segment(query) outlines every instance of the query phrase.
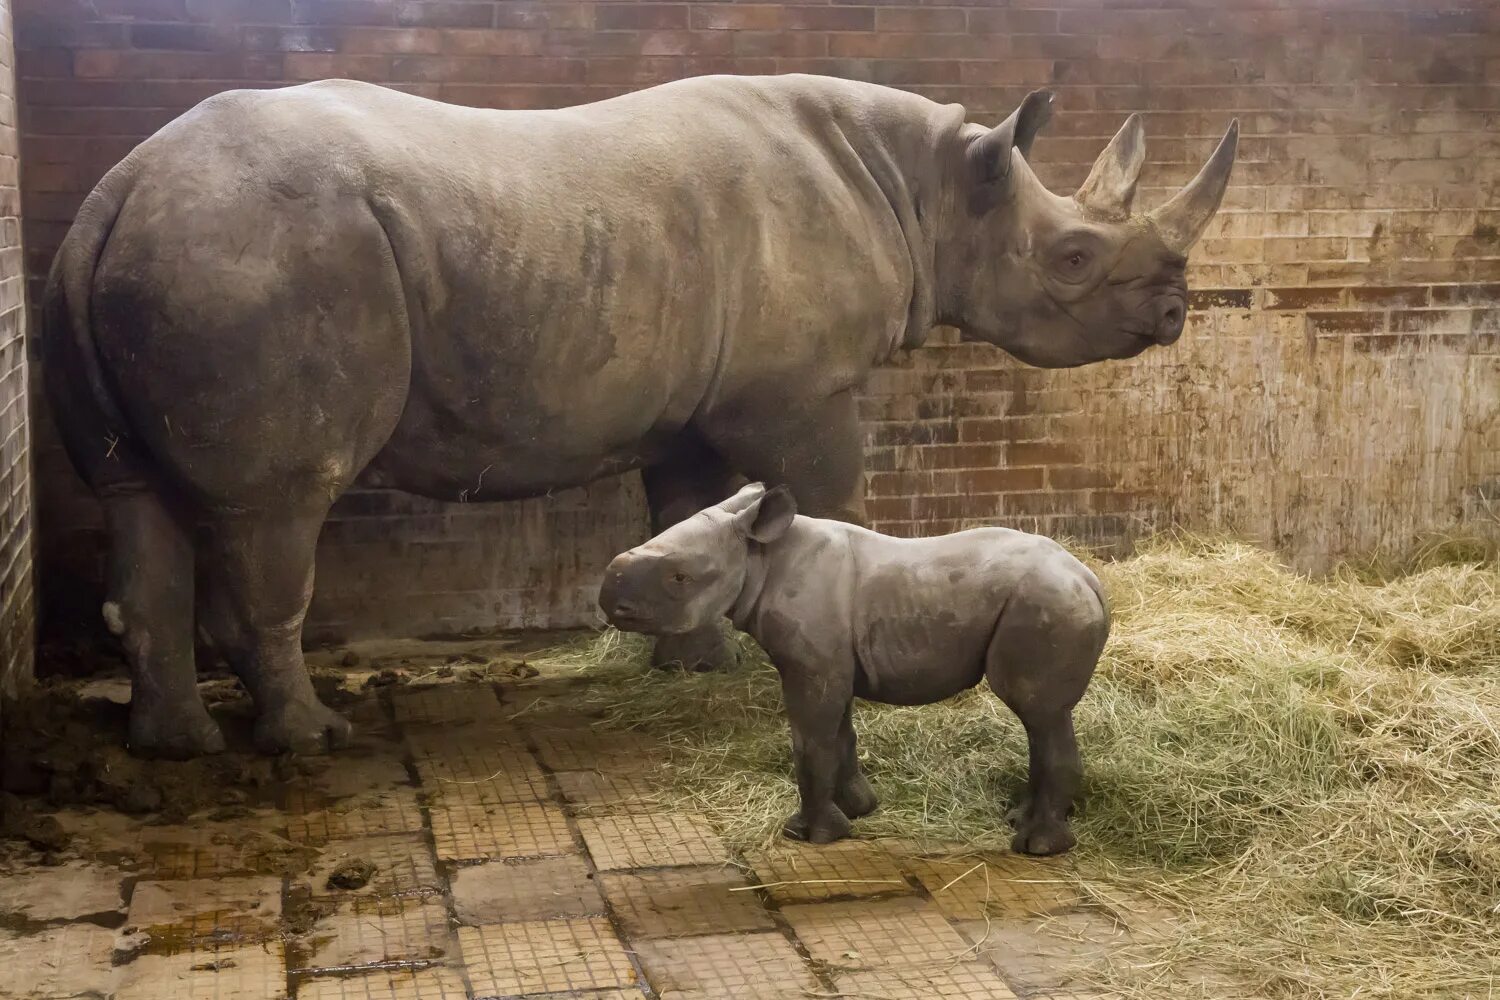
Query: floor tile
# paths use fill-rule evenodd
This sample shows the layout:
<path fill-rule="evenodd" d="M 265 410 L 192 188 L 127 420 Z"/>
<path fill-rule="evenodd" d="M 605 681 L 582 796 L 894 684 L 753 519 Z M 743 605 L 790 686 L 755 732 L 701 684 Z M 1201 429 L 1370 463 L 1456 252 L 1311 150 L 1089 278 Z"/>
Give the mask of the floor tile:
<path fill-rule="evenodd" d="M 216 1000 L 284 1000 L 287 996 L 287 977 L 281 941 L 245 946 L 223 947 L 168 956 L 143 955 L 121 969 L 120 985 L 113 1000 L 185 1000 L 201 998 Z"/>
<path fill-rule="evenodd" d="M 530 752 L 521 747 L 482 740 L 446 739 L 439 741 L 411 740 L 416 769 L 424 791 L 434 802 L 447 795 L 462 793 L 468 800 L 487 803 L 540 801 L 552 798 L 545 776 Z"/>
<path fill-rule="evenodd" d="M 764 886 L 771 898 L 784 904 L 847 897 L 861 897 L 913 891 L 893 857 L 881 848 L 862 841 L 850 840 L 827 845 L 815 845 L 784 841 L 764 850 L 748 852 L 747 859 L 754 871 L 753 884 Z"/>
<path fill-rule="evenodd" d="M 383 969 L 356 975 L 302 979 L 297 991 L 297 1000 L 467 1000 L 468 994 L 460 974 L 454 969 L 437 966 L 416 971 L 405 969 Z"/>
<path fill-rule="evenodd" d="M 972 941 L 980 943 L 980 952 L 997 966 L 1006 980 L 1019 989 L 1029 992 L 1090 992 L 1098 970 L 1102 967 L 1111 951 L 1129 942 L 1130 938 L 1125 928 L 1108 915 L 1090 911 L 1078 911 L 1058 916 L 1018 921 L 964 922 L 958 926 Z"/>
<path fill-rule="evenodd" d="M 677 991 L 706 1000 L 805 1000 L 809 993 L 820 992 L 816 978 L 789 941 L 778 932 L 752 934 L 713 935 L 640 941 L 633 944 L 651 987 L 662 997 L 677 996 Z"/>
<path fill-rule="evenodd" d="M 527 732 L 541 762 L 553 771 L 593 770 L 603 772 L 627 772 L 642 773 L 651 769 L 665 758 L 660 742 L 639 734 L 602 731 L 595 727 L 567 728 L 528 726 Z"/>
<path fill-rule="evenodd" d="M 67 924 L 24 935 L 0 930 L 0 997 L 4 1000 L 73 1000 L 80 997 L 109 996 L 118 977 L 118 970 L 110 966 L 117 932 L 91 924 Z"/>
<path fill-rule="evenodd" d="M 606 911 L 595 879 L 580 854 L 559 857 L 511 861 L 492 861 L 458 869 L 452 876 L 452 891 L 456 914 L 461 923 L 473 925 L 602 914 Z"/>
<path fill-rule="evenodd" d="M 984 859 L 963 857 L 952 859 L 901 858 L 901 865 L 919 880 L 945 915 L 958 920 L 982 919 L 985 915 L 1013 917 L 1037 916 L 1063 911 L 1079 904 L 1083 898 L 1070 875 L 1072 869 L 1065 862 L 1024 858 L 1012 855 Z"/>
<path fill-rule="evenodd" d="M 441 900 L 358 898 L 341 903 L 336 910 L 316 922 L 289 955 L 289 963 L 293 969 L 319 970 L 368 965 L 389 962 L 444 959 L 451 947 L 449 921 L 446 904 Z"/>
<path fill-rule="evenodd" d="M 595 988 L 626 987 L 636 983 L 636 975 L 629 956 L 606 919 L 597 917 L 511 923 L 458 929 L 463 956 L 476 997 L 504 997 Z"/>
<path fill-rule="evenodd" d="M 882 998 L 920 1000 L 1015 1000 L 1016 996 L 989 964 L 972 962 L 930 971 L 905 968 L 893 968 L 842 973 L 835 976 L 836 991 L 851 998 Z"/>
<path fill-rule="evenodd" d="M 488 803 L 481 801 L 482 795 L 457 785 L 457 791 L 447 791 L 430 809 L 433 832 L 439 858 L 448 861 L 464 861 L 560 855 L 578 851 L 560 806 L 549 803 Z"/>
<path fill-rule="evenodd" d="M 345 798 L 328 807 L 288 816 L 288 835 L 291 840 L 321 846 L 332 840 L 421 831 L 424 821 L 418 804 L 416 788 L 394 788 L 376 793 Z"/>
<path fill-rule="evenodd" d="M 438 894 L 443 891 L 443 884 L 436 871 L 432 853 L 424 837 L 419 834 L 399 834 L 338 840 L 326 845 L 311 872 L 297 881 L 308 886 L 313 896 L 341 898 L 352 896 L 405 896 Z M 374 869 L 366 886 L 351 889 L 328 885 L 328 879 L 340 866 L 353 861 L 364 861 L 373 865 Z"/>
<path fill-rule="evenodd" d="M 687 814 L 655 813 L 581 818 L 576 822 L 597 868 L 604 870 L 682 865 L 710 865 L 723 863 L 729 857 L 729 851 L 705 819 Z"/>
<path fill-rule="evenodd" d="M 946 920 L 933 905 L 921 899 L 897 899 L 877 901 L 862 900 L 785 906 L 782 912 L 811 956 L 836 968 L 859 969 L 906 966 L 933 969 L 975 958 L 975 949 Z"/>
<path fill-rule="evenodd" d="M 666 796 L 651 783 L 639 776 L 626 773 L 585 770 L 581 771 L 559 771 L 554 776 L 565 800 L 577 815 L 595 815 L 622 812 L 640 812 L 663 811 L 666 807 Z"/>
<path fill-rule="evenodd" d="M 20 867 L 0 873 L 0 915 L 17 916 L 29 921 L 41 922 L 120 912 L 125 909 L 122 887 L 125 875 L 122 871 L 82 861 L 71 861 L 54 867 Z"/>
<path fill-rule="evenodd" d="M 738 872 L 720 866 L 640 872 L 604 872 L 599 877 L 605 894 L 627 937 L 633 941 L 648 938 L 698 935 L 775 929 L 775 923 L 753 891 L 732 891 L 745 888 L 746 883 Z"/>
<path fill-rule="evenodd" d="M 274 877 L 244 877 L 236 878 L 138 882 L 134 887 L 123 933 L 129 948 L 157 955 L 173 955 L 231 943 L 250 943 L 270 940 L 278 937 L 282 898 L 282 879 Z"/>
<path fill-rule="evenodd" d="M 490 685 L 458 683 L 421 687 L 408 687 L 393 692 L 391 700 L 396 722 L 403 725 L 432 725 L 469 721 L 499 721 L 504 719 L 503 710 Z"/>

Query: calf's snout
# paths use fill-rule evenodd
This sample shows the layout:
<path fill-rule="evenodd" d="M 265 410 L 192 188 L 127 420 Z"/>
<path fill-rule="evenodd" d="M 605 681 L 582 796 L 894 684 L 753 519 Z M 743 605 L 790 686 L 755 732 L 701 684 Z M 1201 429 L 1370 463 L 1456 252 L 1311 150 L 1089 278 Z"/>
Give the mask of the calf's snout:
<path fill-rule="evenodd" d="M 599 595 L 599 605 L 610 624 L 627 631 L 640 631 L 651 623 L 648 611 L 649 595 L 643 589 L 644 577 L 642 561 L 630 551 L 616 557 L 606 568 Z"/>

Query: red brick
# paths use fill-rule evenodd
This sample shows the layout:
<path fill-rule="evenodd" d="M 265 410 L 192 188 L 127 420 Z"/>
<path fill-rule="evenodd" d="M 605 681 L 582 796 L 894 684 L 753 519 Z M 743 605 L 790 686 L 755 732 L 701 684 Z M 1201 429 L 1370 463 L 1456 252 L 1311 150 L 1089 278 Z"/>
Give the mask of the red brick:
<path fill-rule="evenodd" d="M 978 492 L 1002 492 L 1007 493 L 1040 490 L 1044 487 L 1044 471 L 1039 468 L 1004 468 L 968 471 L 962 474 L 962 481 L 966 489 Z"/>
<path fill-rule="evenodd" d="M 1429 288 L 1425 286 L 1401 286 L 1393 287 L 1371 286 L 1355 286 L 1350 288 L 1350 304 L 1357 307 L 1418 307 L 1428 305 Z"/>
<path fill-rule="evenodd" d="M 1315 288 L 1267 288 L 1266 293 L 1267 298 L 1266 309 L 1279 309 L 1300 310 L 1337 307 L 1343 304 L 1347 290 L 1340 287 L 1319 287 Z"/>
<path fill-rule="evenodd" d="M 630 29 L 662 29 L 685 28 L 689 27 L 688 8 L 685 4 L 627 4 L 602 4 L 595 9 L 594 19 L 596 28 L 603 30 Z"/>
<path fill-rule="evenodd" d="M 788 6 L 783 8 L 781 16 L 783 26 L 794 31 L 814 30 L 821 31 L 869 31 L 875 29 L 875 12 L 868 8 L 842 7 Z"/>
<path fill-rule="evenodd" d="M 340 34 L 339 52 L 351 54 L 435 54 L 443 50 L 443 32 L 437 29 L 423 28 L 379 28 L 358 27 L 344 29 Z"/>
<path fill-rule="evenodd" d="M 922 521 L 992 519 L 1001 514 L 1003 501 L 1000 494 L 972 493 L 956 496 L 926 496 L 914 498 L 911 503 L 915 520 Z"/>
<path fill-rule="evenodd" d="M 543 33 L 532 31 L 493 30 L 460 30 L 454 29 L 441 31 L 442 49 L 444 53 L 456 55 L 480 55 L 517 56 L 538 55 L 543 53 Z"/>
<path fill-rule="evenodd" d="M 293 12 L 294 23 L 325 25 L 395 25 L 398 6 L 390 0 L 297 0 Z"/>
<path fill-rule="evenodd" d="M 1346 312 L 1307 312 L 1308 328 L 1315 333 L 1365 333 L 1377 331 L 1385 328 L 1385 318 L 1383 313 L 1350 311 Z"/>
<path fill-rule="evenodd" d="M 1070 445 L 1041 442 L 1024 442 L 1011 445 L 1007 452 L 1007 464 L 1013 467 L 1032 466 L 1051 466 L 1076 464 L 1082 460 L 1076 448 Z"/>
<path fill-rule="evenodd" d="M 491 26 L 493 14 L 489 4 L 475 2 L 471 0 L 448 0 L 413 2 L 407 0 L 398 8 L 396 21 L 398 25 L 413 26 L 481 28 Z"/>
<path fill-rule="evenodd" d="M 1055 490 L 1087 489 L 1113 486 L 1113 481 L 1110 476 L 1099 470 L 1081 466 L 1054 466 L 1047 468 L 1047 488 Z"/>
<path fill-rule="evenodd" d="M 900 8 L 892 7 L 875 9 L 874 30 L 881 32 L 895 32 L 952 33 L 966 31 L 967 13 L 963 9 L 945 8 Z"/>
<path fill-rule="evenodd" d="M 691 7 L 691 27 L 697 30 L 775 30 L 782 27 L 783 6 L 774 4 L 713 3 Z"/>
<path fill-rule="evenodd" d="M 578 3 L 554 2 L 550 0 L 523 0 L 516 2 L 505 1 L 497 5 L 493 23 L 496 28 L 567 29 L 587 29 L 595 27 L 593 5 Z"/>
<path fill-rule="evenodd" d="M 388 55 L 352 55 L 317 53 L 290 53 L 285 56 L 286 76 L 291 80 L 311 81 L 332 78 L 343 78 L 372 81 L 383 81 L 400 78 L 392 69 L 393 59 Z"/>
<path fill-rule="evenodd" d="M 194 19 L 237 24 L 290 24 L 292 20 L 292 0 L 186 0 L 187 16 Z"/>

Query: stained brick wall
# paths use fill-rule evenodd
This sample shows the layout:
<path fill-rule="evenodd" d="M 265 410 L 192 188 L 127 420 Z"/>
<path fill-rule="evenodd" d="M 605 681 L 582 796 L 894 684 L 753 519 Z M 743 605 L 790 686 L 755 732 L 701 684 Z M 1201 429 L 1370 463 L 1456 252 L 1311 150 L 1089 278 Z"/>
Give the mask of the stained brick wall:
<path fill-rule="evenodd" d="M 10 0 L 0 0 L 0 695 L 14 694 L 16 685 L 31 676 L 36 616 L 32 578 L 32 532 L 28 386 L 21 239 L 21 209 L 12 16 Z"/>
<path fill-rule="evenodd" d="M 1033 153 L 1044 180 L 1068 190 L 1130 110 L 1146 111 L 1151 152 L 1140 199 L 1149 206 L 1192 175 L 1232 115 L 1242 118 L 1241 156 L 1224 211 L 1193 258 L 1194 312 L 1181 344 L 1131 361 L 1056 373 L 1024 369 L 991 349 L 940 336 L 875 377 L 863 402 L 869 430 L 871 510 L 880 528 L 910 534 L 994 521 L 1114 543 L 1169 524 L 1236 531 L 1278 546 L 1305 564 L 1408 546 L 1424 532 L 1458 528 L 1500 535 L 1500 138 L 1500 9 L 1478 0 L 1018 0 L 1002 2 L 554 2 L 530 0 L 19 0 L 29 276 L 39 280 L 82 195 L 132 144 L 198 100 L 222 89 L 348 75 L 449 101 L 498 108 L 565 106 L 696 73 L 809 71 L 873 80 L 966 104 L 974 120 L 994 121 L 1034 85 L 1057 90 L 1060 113 Z M 599 560 L 643 531 L 638 485 L 628 479 L 548 501 L 496 507 L 444 505 L 364 492 L 342 502 L 323 539 L 316 624 L 325 631 L 425 631 L 506 622 L 558 623 L 585 616 Z M 51 605 L 64 607 L 97 568 L 93 515 L 53 446 L 38 448 Z"/>

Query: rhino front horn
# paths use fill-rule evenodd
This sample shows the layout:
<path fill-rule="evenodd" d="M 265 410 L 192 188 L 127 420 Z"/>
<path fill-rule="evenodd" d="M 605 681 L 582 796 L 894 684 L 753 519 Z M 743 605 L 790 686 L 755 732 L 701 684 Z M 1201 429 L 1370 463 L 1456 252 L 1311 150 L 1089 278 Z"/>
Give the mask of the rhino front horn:
<path fill-rule="evenodd" d="M 1236 118 L 1207 162 L 1193 180 L 1170 200 L 1149 214 L 1163 242 L 1177 253 L 1184 254 L 1196 243 L 1219 207 L 1226 189 L 1236 154 L 1239 125 Z"/>

